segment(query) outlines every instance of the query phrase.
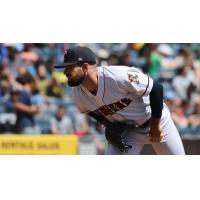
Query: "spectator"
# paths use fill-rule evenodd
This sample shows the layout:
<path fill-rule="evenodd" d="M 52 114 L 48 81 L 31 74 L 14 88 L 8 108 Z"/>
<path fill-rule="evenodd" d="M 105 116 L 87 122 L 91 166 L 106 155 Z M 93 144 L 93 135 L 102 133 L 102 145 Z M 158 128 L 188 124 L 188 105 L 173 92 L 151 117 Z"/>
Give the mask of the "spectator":
<path fill-rule="evenodd" d="M 191 127 L 195 127 L 196 129 L 196 127 L 200 128 L 200 96 L 199 94 L 196 98 L 194 105 L 193 110 L 189 117 L 188 116 L 189 122 Z"/>
<path fill-rule="evenodd" d="M 8 77 L 5 71 L 5 69 L 3 65 L 0 65 L 0 97 L 4 97 L 9 91 L 8 88 L 9 90 L 9 82 Z"/>
<path fill-rule="evenodd" d="M 58 80 L 56 73 L 57 74 L 56 72 L 54 76 L 53 74 L 52 77 L 49 81 L 47 88 L 47 96 L 54 97 L 61 99 L 63 99 L 64 95 L 64 84 Z"/>
<path fill-rule="evenodd" d="M 33 92 L 35 87 L 34 85 L 35 83 L 33 78 L 29 75 L 22 77 L 18 77 L 17 80 L 19 83 L 23 85 L 24 89 L 20 91 L 12 93 L 11 98 L 12 103 L 13 101 L 13 108 L 15 112 L 17 117 L 15 131 L 17 133 L 37 134 L 41 133 L 40 132 L 40 131 L 36 125 L 34 119 L 34 115 L 39 112 L 39 107 L 35 105 L 32 105 L 31 99 L 32 93 Z"/>
<path fill-rule="evenodd" d="M 157 50 L 156 45 L 149 45 L 146 51 L 147 59 L 146 67 L 145 71 L 147 71 L 147 72 L 152 78 L 157 79 L 159 78 L 160 73 L 161 61 L 161 57 Z"/>
<path fill-rule="evenodd" d="M 189 66 L 185 66 L 183 67 L 178 69 L 177 73 L 177 77 L 176 75 L 173 80 L 172 85 L 174 88 L 180 99 L 187 101 L 191 96 L 191 93 L 194 92 L 197 83 L 193 71 L 191 71 Z"/>
<path fill-rule="evenodd" d="M 173 102 L 173 108 L 171 110 L 171 114 L 174 121 L 178 128 L 187 128 L 189 125 L 189 121 L 186 115 L 186 111 L 188 108 L 188 102 L 186 101 L 184 101 L 178 98 L 176 98 Z"/>
<path fill-rule="evenodd" d="M 63 134 L 69 134 L 74 133 L 74 131 L 73 124 L 71 119 L 67 114 L 66 110 L 64 106 L 59 106 L 57 111 L 55 115 L 56 116 L 53 116 L 50 120 L 50 132 L 53 134 L 57 134 L 57 135 L 61 134 L 65 135 Z"/>
<path fill-rule="evenodd" d="M 105 153 L 106 144 L 106 140 L 104 134 L 104 130 L 101 124 L 97 122 L 93 122 L 93 125 L 90 126 L 89 132 L 92 136 L 93 140 L 94 145 L 95 144 L 97 155 L 104 155 Z"/>
<path fill-rule="evenodd" d="M 36 79 L 38 86 L 39 92 L 42 96 L 46 96 L 48 84 L 49 77 L 46 66 L 44 63 L 40 62 L 41 63 L 37 63 L 36 66 L 36 73 L 37 71 Z"/>
<path fill-rule="evenodd" d="M 81 113 L 80 112 L 77 108 L 74 108 L 74 118 L 75 134 L 78 135 L 80 137 L 84 136 L 88 134 L 89 126 L 88 121 L 85 115 Z"/>
<path fill-rule="evenodd" d="M 114 53 L 112 53 L 109 58 L 109 60 L 108 64 L 111 65 L 119 65 L 120 63 L 120 59 L 118 55 Z"/>
<path fill-rule="evenodd" d="M 45 111 L 46 111 L 48 105 L 48 101 L 46 100 L 44 96 L 43 96 L 39 93 L 39 89 L 38 82 L 35 80 L 33 80 L 32 90 L 31 101 L 32 105 L 34 105 L 38 107 L 40 111 L 40 114 L 44 112 Z"/>

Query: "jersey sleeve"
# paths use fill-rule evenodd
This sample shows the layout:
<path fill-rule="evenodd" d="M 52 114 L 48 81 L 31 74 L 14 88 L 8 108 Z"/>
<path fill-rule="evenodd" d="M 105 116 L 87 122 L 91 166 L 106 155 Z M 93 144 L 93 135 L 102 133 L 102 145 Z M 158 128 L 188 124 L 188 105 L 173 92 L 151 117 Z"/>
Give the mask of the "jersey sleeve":
<path fill-rule="evenodd" d="M 152 89 L 153 85 L 153 79 L 148 76 L 139 70 L 135 68 L 131 68 L 127 70 L 122 71 L 124 72 L 120 74 L 123 75 L 119 78 L 121 79 L 120 82 L 117 83 L 122 86 L 125 91 L 127 91 L 132 94 L 136 97 L 148 96 Z"/>

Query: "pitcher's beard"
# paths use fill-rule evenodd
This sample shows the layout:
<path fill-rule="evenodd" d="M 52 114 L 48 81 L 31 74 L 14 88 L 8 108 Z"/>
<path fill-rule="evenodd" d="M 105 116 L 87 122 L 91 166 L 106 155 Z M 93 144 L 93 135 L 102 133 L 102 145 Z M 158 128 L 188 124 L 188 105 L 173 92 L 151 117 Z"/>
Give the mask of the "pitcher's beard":
<path fill-rule="evenodd" d="M 85 73 L 84 75 L 76 79 L 68 79 L 68 85 L 71 87 L 75 87 L 80 85 L 83 81 L 85 77 Z"/>

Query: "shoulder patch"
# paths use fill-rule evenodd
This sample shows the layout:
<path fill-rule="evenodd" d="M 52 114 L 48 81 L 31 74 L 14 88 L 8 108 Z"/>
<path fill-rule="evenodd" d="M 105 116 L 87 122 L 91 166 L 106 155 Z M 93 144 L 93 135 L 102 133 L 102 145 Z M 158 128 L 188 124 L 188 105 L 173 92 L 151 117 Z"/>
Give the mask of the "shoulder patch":
<path fill-rule="evenodd" d="M 128 73 L 127 72 L 129 82 L 132 83 L 132 82 L 138 84 L 139 84 L 139 79 L 137 75 L 135 73 L 135 75 Z"/>

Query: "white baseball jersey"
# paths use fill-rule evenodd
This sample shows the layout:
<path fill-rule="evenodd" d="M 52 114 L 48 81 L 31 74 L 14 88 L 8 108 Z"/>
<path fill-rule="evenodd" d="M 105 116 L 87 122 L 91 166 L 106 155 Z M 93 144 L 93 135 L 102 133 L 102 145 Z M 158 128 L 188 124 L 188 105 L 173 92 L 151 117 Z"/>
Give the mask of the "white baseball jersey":
<path fill-rule="evenodd" d="M 102 67 L 98 67 L 98 89 L 96 95 L 91 94 L 86 88 L 81 85 L 73 88 L 72 97 L 76 105 L 82 113 L 86 113 L 93 112 L 97 115 L 105 117 L 111 121 L 117 121 L 132 120 L 135 124 L 141 125 L 147 121 L 151 116 L 151 112 L 149 94 L 151 92 L 153 85 L 153 80 L 138 69 L 134 67 L 120 66 L 106 66 Z M 167 107 L 164 103 L 162 114 L 162 122 L 166 117 L 166 120 L 169 116 L 169 112 Z M 122 154 L 118 151 L 112 149 L 109 154 Z M 141 144 L 147 143 L 144 140 Z M 131 145 L 134 145 L 134 140 Z M 134 154 L 134 152 L 131 153 Z"/>
<path fill-rule="evenodd" d="M 99 115 L 103 115 L 108 119 L 112 121 L 114 120 L 118 121 L 123 120 L 132 120 L 136 123 L 140 125 L 147 121 L 150 118 L 151 114 L 149 95 L 153 85 L 153 81 L 151 78 L 144 74 L 136 68 L 132 67 L 120 66 L 110 66 L 108 67 L 98 67 L 98 90 L 96 96 L 92 95 L 87 89 L 82 86 L 77 87 L 73 88 L 73 98 L 77 106 L 81 112 L 86 113 L 92 111 Z"/>

